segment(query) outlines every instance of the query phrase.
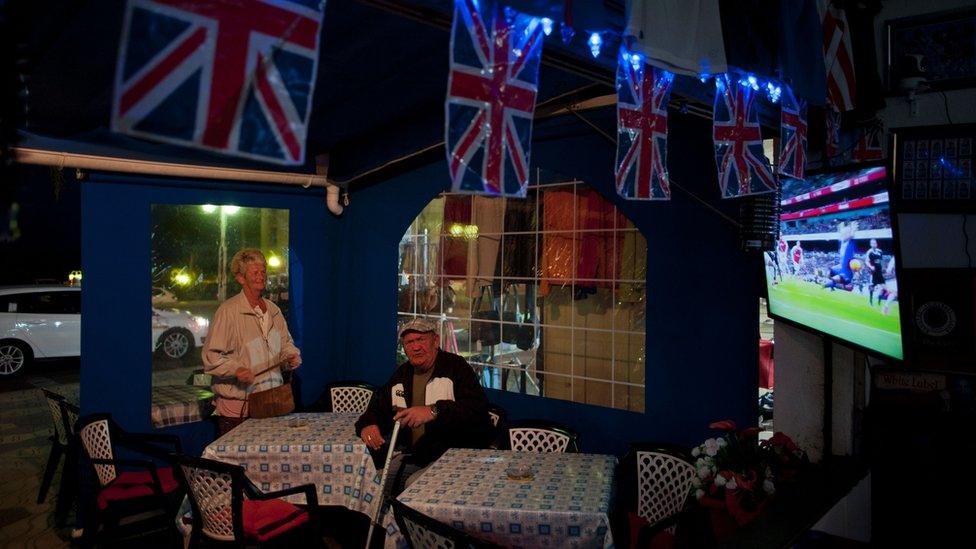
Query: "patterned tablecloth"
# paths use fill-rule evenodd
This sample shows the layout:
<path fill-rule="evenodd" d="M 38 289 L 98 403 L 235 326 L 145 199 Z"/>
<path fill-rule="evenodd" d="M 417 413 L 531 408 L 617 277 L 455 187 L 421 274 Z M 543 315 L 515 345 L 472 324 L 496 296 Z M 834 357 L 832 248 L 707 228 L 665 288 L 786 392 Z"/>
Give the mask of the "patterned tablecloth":
<path fill-rule="evenodd" d="M 213 410 L 212 399 L 215 394 L 207 387 L 188 385 L 158 385 L 153 387 L 152 394 L 151 419 L 153 426 L 157 428 L 199 421 L 208 416 Z"/>
<path fill-rule="evenodd" d="M 306 483 L 316 484 L 319 505 L 339 505 L 371 516 L 380 500 L 380 479 L 365 445 L 356 435 L 354 425 L 359 413 L 297 413 L 274 418 L 249 419 L 203 449 L 203 457 L 243 466 L 248 477 L 263 491 L 274 491 Z M 291 497 L 293 502 L 303 503 L 304 496 Z"/>
<path fill-rule="evenodd" d="M 451 449 L 427 469 L 416 482 L 398 496 L 399 500 L 425 514 L 479 538 L 507 547 L 613 547 L 608 515 L 612 494 L 614 468 L 617 461 L 615 456 L 565 453 L 536 453 L 487 450 Z M 389 512 L 383 521 L 387 531 L 386 547 L 400 547 L 405 545 Z M 514 465 L 528 465 L 533 472 L 532 480 L 509 480 L 506 470 Z"/>

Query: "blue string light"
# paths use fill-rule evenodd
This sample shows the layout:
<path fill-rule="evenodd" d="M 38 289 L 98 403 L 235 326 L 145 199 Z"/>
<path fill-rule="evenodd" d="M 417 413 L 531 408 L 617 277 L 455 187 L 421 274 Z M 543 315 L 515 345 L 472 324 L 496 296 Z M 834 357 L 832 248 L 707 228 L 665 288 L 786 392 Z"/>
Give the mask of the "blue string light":
<path fill-rule="evenodd" d="M 590 51 L 593 57 L 595 58 L 599 57 L 603 42 L 602 38 L 598 32 L 592 32 L 587 42 L 590 48 Z"/>
<path fill-rule="evenodd" d="M 564 44 L 568 46 L 572 40 L 575 34 L 575 30 L 569 25 L 564 22 L 560 23 L 560 31 L 562 40 Z"/>
<path fill-rule="evenodd" d="M 541 22 L 545 36 L 549 36 L 553 30 L 553 26 L 554 22 L 551 18 L 546 17 L 541 19 Z"/>

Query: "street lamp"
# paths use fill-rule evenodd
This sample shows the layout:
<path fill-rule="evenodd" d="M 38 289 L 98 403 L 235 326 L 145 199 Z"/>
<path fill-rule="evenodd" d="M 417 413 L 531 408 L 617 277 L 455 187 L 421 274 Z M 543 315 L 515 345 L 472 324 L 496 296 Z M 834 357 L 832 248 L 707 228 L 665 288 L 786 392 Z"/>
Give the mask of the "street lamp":
<path fill-rule="evenodd" d="M 227 289 L 227 257 L 226 232 L 227 216 L 236 214 L 240 210 L 239 206 L 228 205 L 218 206 L 209 204 L 201 205 L 201 209 L 208 214 L 219 212 L 219 221 L 220 231 L 219 236 L 218 273 L 217 277 L 218 283 L 218 301 L 222 302 L 226 299 Z"/>

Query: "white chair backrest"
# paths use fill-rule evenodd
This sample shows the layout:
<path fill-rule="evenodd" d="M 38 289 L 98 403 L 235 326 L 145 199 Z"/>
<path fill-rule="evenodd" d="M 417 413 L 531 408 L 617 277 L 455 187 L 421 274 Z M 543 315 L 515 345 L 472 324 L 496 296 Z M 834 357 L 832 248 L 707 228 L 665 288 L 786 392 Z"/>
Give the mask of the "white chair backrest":
<path fill-rule="evenodd" d="M 414 521 L 408 516 L 403 516 L 402 519 L 408 531 L 406 533 L 413 547 L 429 549 L 454 549 L 456 545 L 453 540 L 438 534 L 430 530 L 423 525 Z"/>
<path fill-rule="evenodd" d="M 45 397 L 51 414 L 55 429 L 56 436 L 58 441 L 61 445 L 67 445 L 68 441 L 65 430 L 61 405 L 61 399 L 45 393 Z"/>
<path fill-rule="evenodd" d="M 203 533 L 210 538 L 227 541 L 234 540 L 234 527 L 232 511 L 232 476 L 203 468 L 180 465 L 188 482 L 191 494 L 197 504 L 201 517 Z"/>
<path fill-rule="evenodd" d="M 638 451 L 636 455 L 638 488 L 637 493 L 637 509 L 638 515 L 653 524 L 678 512 L 682 509 L 692 488 L 692 481 L 696 473 L 693 465 L 678 457 L 664 453 L 651 451 Z"/>
<path fill-rule="evenodd" d="M 365 411 L 373 394 L 372 390 L 365 388 L 353 386 L 339 386 L 330 388 L 330 396 L 332 404 L 332 411 L 336 413 L 353 412 L 361 413 Z"/>
<path fill-rule="evenodd" d="M 100 459 L 109 460 L 114 459 L 108 420 L 102 419 L 85 425 L 79 433 L 82 444 L 89 459 Z M 117 475 L 116 468 L 111 464 L 93 464 L 101 486 L 105 486 L 114 480 Z"/>
<path fill-rule="evenodd" d="M 544 453 L 557 452 L 565 452 L 570 441 L 570 437 L 562 433 L 542 428 L 513 427 L 509 429 L 509 434 L 511 449 L 515 451 L 520 451 Z"/>

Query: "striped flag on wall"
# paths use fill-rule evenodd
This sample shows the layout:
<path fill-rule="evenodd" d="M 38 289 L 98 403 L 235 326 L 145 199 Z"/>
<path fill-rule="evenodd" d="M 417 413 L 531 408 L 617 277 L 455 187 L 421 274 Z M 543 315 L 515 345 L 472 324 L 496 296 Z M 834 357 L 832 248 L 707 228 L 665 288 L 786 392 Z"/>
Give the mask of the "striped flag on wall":
<path fill-rule="evenodd" d="M 839 112 L 845 112 L 853 109 L 855 105 L 856 91 L 856 85 L 849 25 L 844 10 L 833 5 L 831 1 L 827 0 L 825 4 L 821 1 L 820 8 L 824 38 L 824 58 L 827 77 L 827 96 L 828 108 L 832 107 Z"/>

